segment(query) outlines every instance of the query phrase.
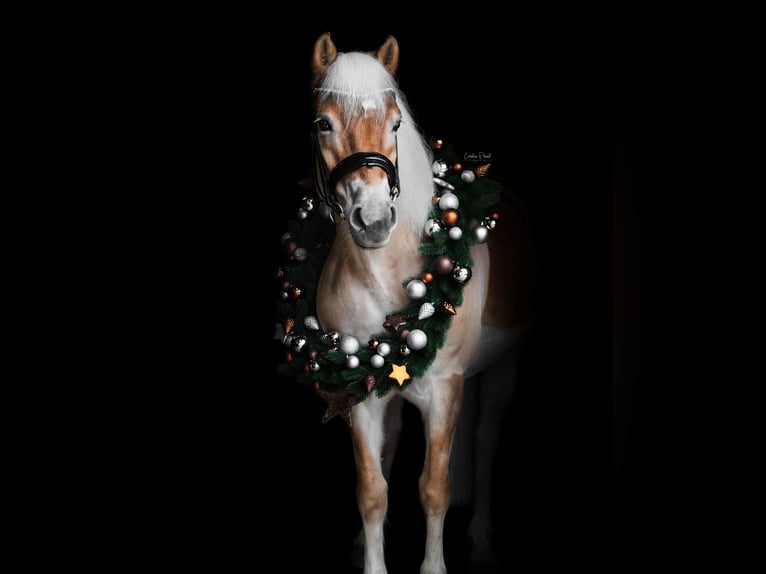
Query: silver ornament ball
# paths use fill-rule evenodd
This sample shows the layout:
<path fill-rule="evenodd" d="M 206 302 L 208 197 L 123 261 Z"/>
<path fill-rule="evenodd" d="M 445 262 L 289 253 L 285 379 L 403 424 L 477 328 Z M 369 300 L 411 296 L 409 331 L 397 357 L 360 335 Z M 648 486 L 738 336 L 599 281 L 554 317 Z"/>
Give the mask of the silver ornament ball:
<path fill-rule="evenodd" d="M 459 283 L 464 284 L 468 282 L 472 276 L 472 272 L 470 267 L 459 265 L 457 265 L 453 271 L 453 276 L 455 280 Z"/>
<path fill-rule="evenodd" d="M 442 177 L 446 174 L 448 170 L 448 166 L 446 162 L 442 160 L 437 160 L 432 163 L 432 171 L 434 175 L 438 177 Z"/>
<path fill-rule="evenodd" d="M 459 240 L 462 238 L 463 232 L 461 228 L 457 226 L 452 226 L 449 230 L 448 234 L 450 239 L 454 240 L 455 241 Z"/>
<path fill-rule="evenodd" d="M 340 350 L 349 355 L 354 355 L 359 351 L 360 345 L 358 340 L 354 337 L 350 335 L 343 335 L 340 339 Z"/>
<path fill-rule="evenodd" d="M 409 298 L 413 300 L 421 299 L 425 296 L 427 291 L 427 287 L 425 283 L 421 280 L 417 279 L 413 279 L 407 284 L 406 288 L 406 292 Z"/>
<path fill-rule="evenodd" d="M 452 209 L 458 209 L 459 205 L 459 199 L 456 194 L 450 192 L 446 192 L 440 197 L 438 205 L 441 210 Z"/>
<path fill-rule="evenodd" d="M 488 239 L 489 234 L 489 230 L 484 225 L 478 225 L 472 229 L 472 233 L 475 240 L 479 243 L 485 243 Z"/>
<path fill-rule="evenodd" d="M 429 219 L 426 223 L 424 229 L 426 236 L 431 237 L 436 233 L 438 233 L 442 228 L 439 222 L 433 219 Z"/>
<path fill-rule="evenodd" d="M 337 331 L 332 331 L 325 333 L 321 336 L 322 342 L 329 346 L 336 347 L 338 344 L 340 336 Z"/>
<path fill-rule="evenodd" d="M 427 344 L 427 336 L 425 332 L 419 329 L 414 329 L 409 332 L 407 338 L 406 343 L 409 348 L 413 350 L 420 350 L 424 348 Z"/>
<path fill-rule="evenodd" d="M 294 256 L 296 260 L 301 261 L 305 260 L 308 254 L 307 250 L 306 249 L 302 247 L 298 247 L 294 252 Z"/>
<path fill-rule="evenodd" d="M 296 352 L 301 352 L 307 344 L 307 339 L 303 336 L 296 336 L 292 338 L 291 348 Z"/>

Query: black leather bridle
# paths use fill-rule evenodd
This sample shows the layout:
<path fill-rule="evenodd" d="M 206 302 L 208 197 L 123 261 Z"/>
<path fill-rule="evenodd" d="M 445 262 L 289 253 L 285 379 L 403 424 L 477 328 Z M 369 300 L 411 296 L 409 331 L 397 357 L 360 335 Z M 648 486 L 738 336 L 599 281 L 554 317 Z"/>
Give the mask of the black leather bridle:
<path fill-rule="evenodd" d="M 321 153 L 318 135 L 312 135 L 313 145 L 314 180 L 319 195 L 339 216 L 344 217 L 343 209 L 337 198 L 335 190 L 339 181 L 345 176 L 362 167 L 377 167 L 383 169 L 387 174 L 391 198 L 395 202 L 400 193 L 398 171 L 398 150 L 397 154 L 397 164 L 392 163 L 386 156 L 377 152 L 356 152 L 342 159 L 333 169 L 329 171 Z"/>

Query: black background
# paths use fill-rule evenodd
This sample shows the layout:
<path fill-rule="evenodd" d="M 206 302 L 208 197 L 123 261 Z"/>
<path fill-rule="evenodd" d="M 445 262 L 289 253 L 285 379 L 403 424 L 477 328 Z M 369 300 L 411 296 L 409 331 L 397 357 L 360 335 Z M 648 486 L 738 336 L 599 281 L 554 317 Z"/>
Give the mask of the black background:
<path fill-rule="evenodd" d="M 301 201 L 297 182 L 308 170 L 310 113 L 309 60 L 316 36 L 329 30 L 340 51 L 373 50 L 391 33 L 401 48 L 399 82 L 424 133 L 494 153 L 492 170 L 522 198 L 530 217 L 538 274 L 536 315 L 516 397 L 502 431 L 504 437 L 494 483 L 496 540 L 505 572 L 531 560 L 541 565 L 635 564 L 650 560 L 674 545 L 673 530 L 685 505 L 682 493 L 668 506 L 668 492 L 681 493 L 678 458 L 670 457 L 661 431 L 668 412 L 661 401 L 667 376 L 655 369 L 657 322 L 650 302 L 657 273 L 655 255 L 656 206 L 664 200 L 673 109 L 655 104 L 606 103 L 574 59 L 544 57 L 544 46 L 506 42 L 504 36 L 467 23 L 458 32 L 435 25 L 427 32 L 380 21 L 362 30 L 316 22 L 282 28 L 275 39 L 242 30 L 195 37 L 194 46 L 154 71 L 157 86 L 171 88 L 156 105 L 157 133 L 144 155 L 164 168 L 166 191 L 151 214 L 166 236 L 150 262 L 158 327 L 148 335 L 150 356 L 163 358 L 163 389 L 151 412 L 161 428 L 148 451 L 151 529 L 168 536 L 156 545 L 193 563 L 272 563 L 297 571 L 344 572 L 352 539 L 360 525 L 354 499 L 354 471 L 348 431 L 338 418 L 322 426 L 323 402 L 310 392 L 273 374 L 281 350 L 274 340 L 275 268 L 282 262 L 278 239 Z M 392 480 L 387 551 L 395 572 L 417 572 L 423 549 L 422 516 L 417 498 L 417 478 L 423 455 L 416 413 L 411 412 Z M 447 559 L 450 572 L 460 572 L 465 560 L 464 516 L 455 512 L 447 518 Z"/>

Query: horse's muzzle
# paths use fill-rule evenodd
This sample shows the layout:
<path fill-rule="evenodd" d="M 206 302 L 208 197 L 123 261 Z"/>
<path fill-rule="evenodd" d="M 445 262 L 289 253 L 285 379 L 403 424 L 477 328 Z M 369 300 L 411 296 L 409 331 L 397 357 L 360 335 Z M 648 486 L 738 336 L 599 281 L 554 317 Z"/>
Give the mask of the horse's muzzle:
<path fill-rule="evenodd" d="M 352 208 L 348 218 L 348 222 L 354 241 L 360 246 L 366 248 L 379 248 L 387 244 L 393 230 L 396 226 L 398 218 L 396 207 L 392 204 L 382 209 L 374 210 L 357 205 Z"/>

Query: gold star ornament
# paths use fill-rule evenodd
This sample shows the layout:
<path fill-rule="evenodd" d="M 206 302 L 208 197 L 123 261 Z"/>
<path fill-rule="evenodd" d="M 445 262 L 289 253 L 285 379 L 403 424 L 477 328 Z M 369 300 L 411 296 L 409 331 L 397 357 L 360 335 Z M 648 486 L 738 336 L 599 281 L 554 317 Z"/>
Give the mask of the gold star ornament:
<path fill-rule="evenodd" d="M 399 365 L 394 363 L 392 366 L 392 372 L 387 377 L 394 379 L 398 382 L 399 386 L 403 385 L 404 381 L 411 378 L 407 370 L 406 365 Z"/>

